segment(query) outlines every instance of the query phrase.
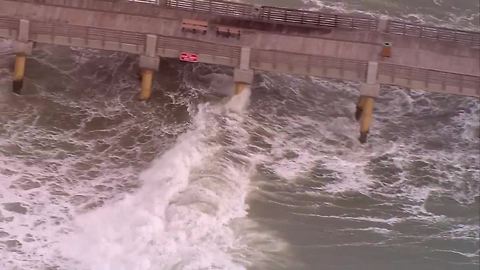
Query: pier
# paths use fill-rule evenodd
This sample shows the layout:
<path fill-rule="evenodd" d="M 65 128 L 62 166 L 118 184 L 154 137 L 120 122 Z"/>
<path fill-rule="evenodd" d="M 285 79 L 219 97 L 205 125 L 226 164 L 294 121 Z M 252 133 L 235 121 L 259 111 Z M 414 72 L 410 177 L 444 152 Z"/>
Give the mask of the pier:
<path fill-rule="evenodd" d="M 254 72 L 272 72 L 314 76 L 360 82 L 360 92 L 355 116 L 360 124 L 360 141 L 365 143 L 371 125 L 375 98 L 379 95 L 382 85 L 391 85 L 447 94 L 480 97 L 480 32 L 466 31 L 414 24 L 378 17 L 327 13 L 209 0 L 160 0 L 156 1 L 98 0 L 0 0 L 0 38 L 14 40 L 15 63 L 12 90 L 20 95 L 25 74 L 28 70 L 26 59 L 31 53 L 35 43 L 116 51 L 138 55 L 142 78 L 139 94 L 140 100 L 146 100 L 151 96 L 153 76 L 162 76 L 157 73 L 161 58 L 173 58 L 189 62 L 198 62 L 233 67 L 235 93 L 239 93 L 254 82 Z"/>

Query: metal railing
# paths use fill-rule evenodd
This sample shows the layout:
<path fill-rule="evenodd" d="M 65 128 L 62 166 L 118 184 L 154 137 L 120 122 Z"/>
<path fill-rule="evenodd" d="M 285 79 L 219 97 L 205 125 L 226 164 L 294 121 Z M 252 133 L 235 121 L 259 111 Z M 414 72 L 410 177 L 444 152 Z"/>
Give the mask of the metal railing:
<path fill-rule="evenodd" d="M 98 10 L 109 11 L 113 11 L 114 4 L 119 1 L 112 0 L 15 0 L 21 2 L 25 2 L 34 4 L 38 4 L 54 6 L 69 7 L 74 8 L 85 9 Z"/>
<path fill-rule="evenodd" d="M 127 1 L 134 2 L 145 3 L 154 4 L 158 4 L 156 5 L 160 4 L 160 0 L 129 0 Z"/>
<path fill-rule="evenodd" d="M 428 26 L 408 23 L 404 22 L 390 20 L 388 24 L 387 32 L 393 34 L 415 37 L 437 40 L 450 41 L 470 45 L 475 45 L 480 46 L 480 32 L 468 31 L 438 27 Z"/>
<path fill-rule="evenodd" d="M 392 81 L 400 79 L 406 80 L 408 82 L 417 81 L 424 82 L 427 84 L 434 84 L 441 85 L 445 90 L 448 86 L 457 87 L 460 89 L 458 94 L 462 94 L 463 89 L 476 89 L 476 96 L 480 96 L 480 77 L 455 73 L 446 72 L 435 70 L 403 66 L 384 63 L 379 63 L 379 76 L 385 76 L 390 77 Z"/>
<path fill-rule="evenodd" d="M 0 28 L 14 30 L 18 30 L 19 26 L 19 20 L 14 18 L 4 17 L 0 17 Z"/>
<path fill-rule="evenodd" d="M 267 6 L 258 6 L 233 2 L 217 0 L 16 0 L 18 1 L 57 6 L 61 6 L 118 12 L 122 12 L 132 14 L 141 14 L 147 16 L 157 16 L 156 9 L 148 8 L 144 8 L 137 6 L 130 7 L 128 3 L 146 3 L 160 7 L 162 6 L 194 12 L 200 12 L 229 17 L 238 17 L 253 20 L 258 20 L 266 22 L 287 24 L 311 27 L 334 28 L 357 30 L 376 31 L 379 22 L 378 18 L 344 14 L 333 14 L 314 11 L 309 11 Z M 467 45 L 480 46 L 480 32 L 467 31 L 408 23 L 389 19 L 388 23 L 387 32 L 391 34 L 454 42 Z M 125 5 L 116 5 L 119 3 L 125 3 Z"/>
<path fill-rule="evenodd" d="M 329 69 L 335 69 L 339 71 L 338 76 L 333 76 L 334 78 L 353 79 L 360 81 L 365 81 L 365 77 L 368 66 L 368 61 L 346 59 L 331 57 L 312 55 L 281 51 L 252 49 L 251 56 L 251 65 L 253 69 L 268 70 L 274 70 L 281 66 L 282 66 L 292 73 L 296 73 L 295 70 L 303 70 L 298 73 L 308 74 L 323 73 L 327 78 L 329 73 L 330 75 Z M 271 68 L 264 68 L 265 63 L 271 66 Z"/>
<path fill-rule="evenodd" d="M 129 44 L 141 46 L 145 46 L 146 42 L 146 34 L 136 32 L 115 30 L 92 27 L 73 25 L 60 25 L 35 21 L 31 21 L 30 36 L 33 40 L 38 40 L 39 35 L 44 35 L 52 38 L 59 37 L 75 38 L 90 41 L 95 40 L 105 42 L 114 42 L 124 44 Z M 214 43 L 163 36 L 158 36 L 157 43 L 157 48 L 162 49 L 167 49 L 179 51 L 187 51 L 199 54 L 206 54 L 218 57 L 223 57 L 230 58 L 233 66 L 239 63 L 240 51 L 240 47 L 224 45 Z M 0 23 L 0 29 L 2 28 Z"/>
<path fill-rule="evenodd" d="M 195 12 L 205 12 L 213 14 L 234 17 L 241 17 L 252 18 L 255 14 L 253 5 L 231 2 L 223 1 L 201 0 L 166 0 L 166 6 L 172 8 L 180 9 Z"/>
<path fill-rule="evenodd" d="M 261 6 L 259 19 L 266 21 L 269 21 L 306 26 L 315 27 L 337 28 L 363 30 L 377 30 L 378 21 L 376 18 L 356 16 L 351 15 L 323 13 L 321 12 L 290 9 L 268 6 Z"/>
<path fill-rule="evenodd" d="M 10 18 L 0 17 L 0 31 L 3 37 L 6 38 L 15 38 L 17 37 L 17 33 L 19 29 L 19 20 L 17 19 Z"/>
<path fill-rule="evenodd" d="M 32 36 L 39 35 L 62 36 L 72 38 L 79 38 L 89 40 L 94 40 L 115 42 L 127 44 L 140 45 L 145 45 L 146 39 L 145 34 L 140 33 L 106 29 L 82 26 L 70 25 L 59 25 L 41 22 L 32 22 L 30 33 Z"/>
<path fill-rule="evenodd" d="M 314 27 L 321 27 L 366 30 L 375 30 L 379 21 L 375 18 L 357 16 L 333 14 L 311 11 L 282 8 L 270 6 L 256 6 L 245 4 L 232 2 L 213 0 L 166 0 L 166 7 L 181 9 L 196 12 L 206 12 L 219 15 L 233 17 L 242 17 L 257 20 L 279 23 L 300 25 Z"/>
<path fill-rule="evenodd" d="M 167 49 L 176 50 L 182 52 L 184 51 L 199 54 L 206 54 L 214 56 L 230 58 L 234 60 L 235 63 L 238 63 L 240 55 L 240 46 L 231 46 L 193 40 L 189 40 L 180 38 L 175 38 L 162 36 L 158 36 L 157 44 L 157 48 L 162 49 Z"/>

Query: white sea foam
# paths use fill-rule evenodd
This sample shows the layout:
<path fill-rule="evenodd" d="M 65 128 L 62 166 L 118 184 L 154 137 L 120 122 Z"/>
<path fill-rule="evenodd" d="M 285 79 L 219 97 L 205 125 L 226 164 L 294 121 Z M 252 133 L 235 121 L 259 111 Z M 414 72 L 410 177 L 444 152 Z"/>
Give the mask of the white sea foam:
<path fill-rule="evenodd" d="M 75 128 L 58 131 L 42 125 L 42 107 L 29 104 L 24 98 L 14 100 L 29 108 L 18 112 L 6 111 L 3 116 L 11 115 L 1 128 L 7 129 L 7 137 L 2 137 L 2 147 L 18 146 L 21 150 L 42 158 L 41 162 L 29 163 L 28 159 L 0 155 L 0 203 L 18 203 L 27 209 L 27 215 L 0 210 L 0 219 L 5 218 L 10 222 L 0 224 L 0 253 L 3 259 L 0 268 L 8 270 L 50 266 L 62 269 L 228 269 L 242 269 L 253 260 L 268 260 L 262 255 L 283 248 L 282 242 L 268 233 L 242 229 L 245 223 L 251 228 L 255 222 L 238 222 L 237 218 L 245 217 L 247 208 L 246 199 L 250 177 L 258 158 L 244 149 L 248 144 L 249 135 L 242 126 L 250 94 L 250 88 L 228 101 L 217 105 L 202 105 L 190 113 L 195 116 L 190 131 L 178 138 L 176 144 L 152 163 L 151 167 L 141 174 L 139 184 L 136 163 L 129 160 L 157 148 L 155 144 L 164 143 L 165 138 L 147 140 L 151 147 L 135 141 L 133 145 L 123 145 L 122 138 L 130 136 L 128 132 L 151 130 L 153 135 L 178 134 L 184 129 L 184 123 L 165 124 L 148 104 L 132 103 L 121 92 L 110 99 L 67 99 L 64 92 L 53 92 L 43 86 L 42 81 L 34 84 L 41 90 L 35 97 L 55 108 L 60 105 L 67 107 L 81 119 Z M 72 52 L 74 60 L 89 65 L 92 57 L 107 64 L 106 68 L 119 65 L 126 59 L 123 55 L 108 57 L 109 61 L 100 60 L 107 55 L 86 51 Z M 191 104 L 196 93 L 206 89 L 191 89 L 187 92 L 166 93 L 174 105 Z M 137 85 L 125 79 L 110 85 L 111 90 L 126 88 L 130 96 Z M 96 119 L 116 121 L 116 125 L 89 129 L 88 124 Z M 56 156 L 66 154 L 58 145 L 69 144 L 75 152 L 59 160 Z M 91 74 L 91 82 L 104 86 L 106 75 Z M 48 63 L 42 57 L 61 57 L 47 52 L 46 56 L 36 55 L 40 67 Z M 3 240 L 14 241 L 12 245 L 19 245 L 8 250 L 2 249 Z M 68 76 L 71 71 L 63 72 L 60 67 L 48 64 L 50 68 Z M 35 187 L 26 191 L 21 185 L 33 182 Z M 97 150 L 98 144 L 105 145 L 107 150 Z M 9 102 L 10 95 L 5 94 L 6 100 L 0 102 Z"/>
<path fill-rule="evenodd" d="M 388 235 L 392 233 L 392 230 L 387 229 L 383 228 L 373 227 L 368 227 L 366 228 L 355 228 L 341 229 L 338 230 L 342 231 L 350 231 L 354 232 L 359 231 L 364 231 L 371 232 L 369 231 L 376 233 L 384 235 Z M 393 223 L 392 221 L 391 223 Z"/>
<path fill-rule="evenodd" d="M 240 93 L 236 95 L 232 96 L 228 103 L 225 106 L 227 110 L 235 112 L 240 113 L 244 112 L 248 107 L 250 101 L 251 91 L 250 87 L 247 87 Z"/>
<path fill-rule="evenodd" d="M 105 270 L 110 269 L 146 270 L 151 269 L 203 269 L 207 268 L 232 269 L 244 269 L 230 256 L 229 251 L 235 249 L 236 237 L 229 224 L 233 219 L 246 215 L 244 200 L 247 192 L 249 171 L 241 165 L 238 169 L 232 162 L 221 162 L 222 171 L 214 171 L 220 175 L 213 176 L 203 175 L 198 173 L 219 169 L 211 165 L 216 163 L 215 156 L 221 154 L 222 148 L 210 142 L 220 130 L 214 119 L 218 114 L 217 108 L 207 105 L 200 108 L 193 121 L 194 127 L 189 131 L 178 138 L 174 146 L 155 161 L 150 167 L 140 175 L 143 185 L 140 190 L 122 200 L 77 217 L 75 221 L 77 229 L 66 237 L 61 245 L 62 256 L 80 261 L 87 269 Z M 237 110 L 243 108 L 248 100 L 247 92 L 227 103 L 227 108 Z"/>
<path fill-rule="evenodd" d="M 289 124 L 278 128 L 276 126 L 262 127 L 271 137 L 265 135 L 263 139 L 271 145 L 272 149 L 266 160 L 268 167 L 280 178 L 276 186 L 285 186 L 285 190 L 303 179 L 311 177 L 312 170 L 319 167 L 327 174 L 328 183 L 321 183 L 321 179 L 315 179 L 320 182 L 310 189 L 304 188 L 305 194 L 320 198 L 329 194 L 335 196 L 339 193 L 357 192 L 373 197 L 380 197 L 409 202 L 402 206 L 402 210 L 407 216 L 416 217 L 427 222 L 434 222 L 443 218 L 428 212 L 423 203 L 435 192 L 446 193 L 460 202 L 471 203 L 478 194 L 477 184 L 468 179 L 465 183 L 459 181 L 466 173 L 465 169 L 454 164 L 473 164 L 471 159 L 461 153 L 449 153 L 442 151 L 429 151 L 425 149 L 418 155 L 419 150 L 414 138 L 403 138 L 394 142 L 389 142 L 381 138 L 382 129 L 389 124 L 403 121 L 407 114 L 418 113 L 424 108 L 430 115 L 441 114 L 446 110 L 436 104 L 441 101 L 425 92 L 407 92 L 402 89 L 393 87 L 379 98 L 375 111 L 375 119 L 368 144 L 360 145 L 357 140 L 358 124 L 350 118 L 342 117 L 345 112 L 353 114 L 353 99 L 350 108 L 343 108 L 349 104 L 342 100 L 332 105 L 337 113 L 326 122 L 317 121 L 313 114 L 300 115 L 305 112 L 292 111 L 286 116 L 263 113 L 270 123 L 280 122 Z M 444 164 L 432 169 L 441 171 L 443 166 L 451 164 L 458 169 L 437 180 L 440 184 L 425 182 L 421 184 L 409 178 L 415 160 L 429 164 Z M 478 127 L 478 115 L 469 111 L 459 115 L 455 122 L 464 124 L 463 133 L 472 143 L 476 142 L 475 132 Z M 357 95 L 355 86 L 312 78 L 313 83 L 327 89 L 320 91 L 344 92 L 348 95 Z M 374 164 L 382 160 L 381 157 L 389 158 L 389 166 L 401 172 L 392 179 L 384 179 L 371 172 L 372 167 L 383 166 Z M 283 196 L 266 191 L 265 192 L 274 203 L 295 209 L 302 206 L 294 206 L 290 200 L 283 201 Z M 265 76 L 262 82 L 269 88 L 278 88 L 281 82 L 275 82 L 274 77 Z M 291 96 L 299 107 L 304 102 L 303 91 L 292 91 Z M 456 186 L 461 192 L 449 191 L 449 186 Z M 452 127 L 446 133 L 458 132 L 458 128 Z M 426 101 L 426 105 L 416 106 L 419 100 Z M 388 222 L 399 222 L 403 219 L 392 219 Z M 474 111 L 478 111 L 475 106 L 467 105 Z M 309 111 L 317 110 L 315 103 Z M 303 137 L 294 136 L 302 131 Z M 294 77 L 293 82 L 290 86 L 297 85 Z M 269 104 L 268 107 L 274 107 L 279 105 Z M 282 92 L 291 90 L 281 89 Z M 412 175 L 418 177 L 414 171 Z M 318 106 L 322 106 L 320 101 Z"/>
<path fill-rule="evenodd" d="M 400 218 L 395 217 L 391 218 L 383 218 L 364 216 L 352 216 L 354 217 L 348 216 L 332 216 L 326 215 L 314 214 L 296 213 L 296 215 L 303 216 L 317 217 L 322 218 L 326 218 L 344 220 L 369 221 L 367 222 L 382 223 L 392 225 L 401 221 L 403 220 Z"/>
<path fill-rule="evenodd" d="M 432 25 L 450 28 L 463 28 L 466 30 L 479 31 L 480 27 L 474 22 L 479 19 L 480 13 L 469 10 L 464 11 L 462 14 L 456 14 L 452 12 L 445 12 L 444 14 L 445 18 L 439 18 L 430 14 L 409 12 L 402 12 L 401 7 L 394 5 L 390 7 L 387 5 L 386 7 L 390 13 L 398 13 L 396 16 L 388 14 L 380 14 L 382 15 L 395 20 L 405 20 L 409 22 Z M 360 7 L 360 10 L 356 10 L 359 6 L 350 6 L 342 2 L 334 2 L 318 0 L 303 0 L 303 2 L 309 4 L 313 3 L 316 5 L 310 10 L 326 10 L 338 13 L 358 13 L 370 16 L 379 16 L 378 11 L 368 10 Z M 444 0 L 432 0 L 437 6 L 441 6 Z"/>
<path fill-rule="evenodd" d="M 457 116 L 455 118 L 455 122 L 462 123 L 461 137 L 463 140 L 467 140 L 471 142 L 474 142 L 480 138 L 480 103 L 472 104 L 472 109 L 473 113 L 462 112 Z"/>
<path fill-rule="evenodd" d="M 311 9 L 326 9 L 333 10 L 338 12 L 343 13 L 351 11 L 352 10 L 349 10 L 347 5 L 346 4 L 342 2 L 338 2 L 332 3 L 319 0 L 304 0 L 304 3 L 313 3 L 317 6 L 316 7 Z"/>

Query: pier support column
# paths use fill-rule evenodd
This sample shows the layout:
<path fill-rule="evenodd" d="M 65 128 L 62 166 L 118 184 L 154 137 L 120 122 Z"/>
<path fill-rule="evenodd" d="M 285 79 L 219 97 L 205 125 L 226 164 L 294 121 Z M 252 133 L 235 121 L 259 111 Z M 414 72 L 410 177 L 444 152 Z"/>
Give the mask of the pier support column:
<path fill-rule="evenodd" d="M 234 73 L 234 80 L 235 84 L 234 89 L 234 94 L 237 95 L 241 93 L 248 87 L 252 84 L 254 75 L 254 71 L 250 67 L 250 59 L 251 49 L 248 47 L 242 47 L 241 50 L 239 68 L 235 68 Z"/>
<path fill-rule="evenodd" d="M 141 70 L 141 89 L 139 95 L 139 100 L 148 100 L 151 96 L 152 92 L 153 78 L 154 71 L 158 71 L 160 60 L 160 58 L 156 57 L 156 50 L 157 36 L 155 35 L 147 34 L 146 39 L 145 54 L 140 56 L 139 66 Z"/>
<path fill-rule="evenodd" d="M 360 122 L 360 134 L 359 141 L 362 143 L 366 143 L 371 124 L 373 120 L 374 99 L 378 96 L 380 88 L 380 84 L 363 84 L 361 87 L 361 95 L 357 104 L 355 116 L 356 120 Z"/>
<path fill-rule="evenodd" d="M 139 100 L 143 100 L 141 101 L 147 100 L 150 98 L 152 93 L 153 77 L 155 71 L 158 71 L 158 67 L 160 62 L 160 59 L 151 57 L 141 56 L 140 58 L 141 80 L 141 89 L 139 95 Z"/>
<path fill-rule="evenodd" d="M 366 97 L 362 96 L 360 96 L 357 103 L 356 108 L 355 114 L 355 118 L 358 122 L 360 120 L 363 110 L 363 108 L 365 103 Z"/>
<path fill-rule="evenodd" d="M 143 100 L 141 101 L 147 100 L 151 97 L 153 80 L 153 73 L 154 71 L 150 69 L 143 69 L 141 72 L 141 90 L 139 96 L 139 100 Z"/>
<path fill-rule="evenodd" d="M 241 82 L 235 82 L 235 85 L 234 94 L 237 95 L 241 93 L 248 87 L 249 87 L 249 85 L 245 83 Z"/>
<path fill-rule="evenodd" d="M 234 84 L 235 82 L 234 90 L 234 94 L 237 95 L 241 93 L 248 87 L 252 84 L 253 80 L 254 72 L 250 69 L 246 70 L 238 69 L 238 68 L 234 70 Z"/>
<path fill-rule="evenodd" d="M 15 59 L 15 63 L 13 75 L 13 82 L 12 89 L 14 93 L 20 94 L 22 90 L 23 86 L 23 82 L 25 73 L 26 63 L 26 57 L 32 53 L 33 43 L 29 41 L 29 27 L 30 25 L 28 20 L 21 19 L 19 23 L 19 29 L 17 39 L 14 43 L 14 52 L 16 55 Z"/>
<path fill-rule="evenodd" d="M 23 87 L 23 81 L 25 72 L 26 56 L 23 54 L 17 54 L 15 58 L 15 62 L 13 80 L 13 84 L 12 89 L 14 93 L 19 94 L 20 94 Z"/>
<path fill-rule="evenodd" d="M 362 97 L 364 98 L 364 102 L 360 119 L 360 134 L 359 141 L 362 143 L 366 143 L 371 124 L 373 120 L 374 97 Z"/>
<path fill-rule="evenodd" d="M 360 122 L 360 134 L 359 141 L 366 144 L 368 135 L 373 119 L 374 100 L 379 94 L 380 90 L 380 86 L 377 82 L 378 67 L 378 63 L 373 61 L 368 64 L 366 83 L 362 84 L 361 86 L 359 99 L 356 105 L 355 119 Z"/>

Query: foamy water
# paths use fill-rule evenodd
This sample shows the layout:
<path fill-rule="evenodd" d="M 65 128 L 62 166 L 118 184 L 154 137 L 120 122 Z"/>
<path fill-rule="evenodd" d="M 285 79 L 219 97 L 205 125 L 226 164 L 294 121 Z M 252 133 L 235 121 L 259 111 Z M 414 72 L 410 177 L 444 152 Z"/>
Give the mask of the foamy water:
<path fill-rule="evenodd" d="M 194 119 L 192 129 L 179 137 L 173 147 L 154 161 L 150 168 L 141 173 L 142 189 L 117 202 L 76 218 L 75 224 L 78 229 L 61 242 L 65 246 L 60 249 L 65 256 L 74 258 L 86 265 L 86 269 L 200 269 L 205 268 L 244 269 L 235 263 L 227 251 L 240 248 L 235 246 L 237 236 L 228 226 L 233 219 L 246 216 L 245 200 L 249 179 L 248 167 L 225 161 L 215 161 L 215 155 L 222 155 L 222 148 L 210 142 L 220 132 L 214 116 L 221 107 L 201 106 Z M 236 133 L 235 139 L 240 143 L 245 140 L 243 133 Z M 223 168 L 216 167 L 214 162 L 219 162 Z M 236 100 L 226 103 L 232 105 Z"/>
<path fill-rule="evenodd" d="M 386 87 L 375 103 L 375 119 L 367 145 L 358 143 L 358 124 L 353 117 L 359 84 L 287 75 L 257 74 L 252 89 L 230 99 L 221 97 L 232 93 L 230 71 L 206 65 L 187 65 L 164 61 L 154 83 L 155 91 L 150 102 L 137 102 L 136 58 L 124 54 L 46 46 L 40 46 L 29 59 L 25 95 L 17 96 L 9 93 L 11 58 L 0 57 L 0 233 L 0 269 L 64 269 L 73 270 L 140 269 L 205 269 L 318 270 L 320 265 L 328 269 L 441 269 L 477 269 L 479 264 L 479 163 L 480 105 L 477 99 Z M 11 53 L 11 43 L 0 42 L 0 55 Z M 332 5 L 340 10 L 350 7 L 343 3 Z"/>
<path fill-rule="evenodd" d="M 455 1 L 441 1 L 437 0 L 425 1 L 399 1 L 393 0 L 389 1 L 367 0 L 360 3 L 357 1 L 346 1 L 316 0 L 301 0 L 301 2 L 309 6 L 314 6 L 309 8 L 311 10 L 321 10 L 338 13 L 358 13 L 369 16 L 374 16 L 381 14 L 395 20 L 403 20 L 408 22 L 433 25 L 451 28 L 460 28 L 473 31 L 480 31 L 479 23 L 480 15 L 478 12 L 479 5 L 473 1 L 465 1 L 461 2 Z"/>

